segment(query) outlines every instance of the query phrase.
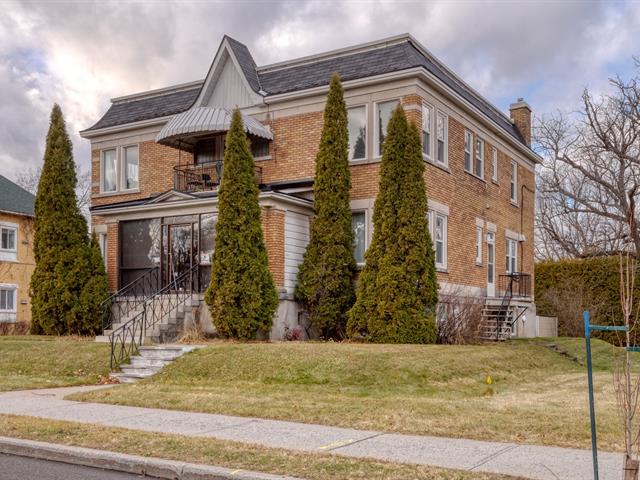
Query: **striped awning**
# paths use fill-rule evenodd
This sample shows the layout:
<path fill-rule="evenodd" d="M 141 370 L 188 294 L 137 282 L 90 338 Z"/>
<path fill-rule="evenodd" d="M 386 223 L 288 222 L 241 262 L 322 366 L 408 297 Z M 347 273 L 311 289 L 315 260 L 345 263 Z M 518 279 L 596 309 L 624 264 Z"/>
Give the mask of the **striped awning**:
<path fill-rule="evenodd" d="M 158 143 L 182 149 L 192 147 L 196 142 L 198 138 L 204 135 L 228 131 L 232 116 L 232 110 L 225 108 L 196 107 L 172 117 L 155 138 Z M 266 139 L 273 140 L 273 135 L 269 129 L 251 116 L 242 114 L 242 118 L 245 129 L 249 134 Z"/>

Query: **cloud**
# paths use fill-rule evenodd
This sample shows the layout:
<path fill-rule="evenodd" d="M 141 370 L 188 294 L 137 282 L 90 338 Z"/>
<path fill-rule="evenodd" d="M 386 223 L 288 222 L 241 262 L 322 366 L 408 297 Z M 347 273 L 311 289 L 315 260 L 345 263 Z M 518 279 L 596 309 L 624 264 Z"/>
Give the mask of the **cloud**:
<path fill-rule="evenodd" d="M 14 179 L 17 173 L 41 162 L 50 108 L 54 101 L 62 106 L 74 144 L 76 161 L 86 169 L 89 165 L 89 143 L 76 133 L 96 122 L 106 110 L 112 97 L 204 78 L 223 34 L 227 33 L 247 44 L 260 65 L 409 32 L 469 83 L 504 110 L 517 96 L 526 96 L 537 114 L 575 106 L 585 85 L 599 92 L 606 88 L 608 77 L 617 73 L 630 74 L 636 47 L 635 35 L 640 29 L 640 3 L 498 1 L 494 2 L 452 1 L 406 1 L 388 2 L 296 0 L 275 2 L 258 0 L 218 2 L 35 2 L 5 3 L 0 18 L 0 173 Z"/>

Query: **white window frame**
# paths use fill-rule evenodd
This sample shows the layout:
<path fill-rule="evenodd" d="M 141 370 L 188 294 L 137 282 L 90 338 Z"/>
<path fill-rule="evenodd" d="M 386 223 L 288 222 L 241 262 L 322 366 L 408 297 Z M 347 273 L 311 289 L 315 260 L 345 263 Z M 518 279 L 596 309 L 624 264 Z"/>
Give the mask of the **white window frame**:
<path fill-rule="evenodd" d="M 140 147 L 139 143 L 128 144 L 106 148 L 100 150 L 100 173 L 99 182 L 100 194 L 111 195 L 133 193 L 140 191 L 140 172 L 141 166 Z M 138 187 L 126 189 L 125 148 L 137 147 L 138 151 Z M 106 191 L 104 188 L 105 184 L 105 163 L 104 161 L 105 153 L 109 151 L 115 151 L 115 190 Z"/>
<path fill-rule="evenodd" d="M 436 269 L 442 271 L 446 271 L 448 263 L 448 214 L 434 209 L 428 209 L 428 216 L 429 230 L 433 245 Z M 436 225 L 436 223 L 438 218 L 443 219 L 442 252 L 442 262 L 438 262 L 437 255 Z"/>
<path fill-rule="evenodd" d="M 496 182 L 497 184 L 498 180 L 498 151 L 496 147 L 492 147 L 492 181 Z"/>
<path fill-rule="evenodd" d="M 358 267 L 364 266 L 365 262 L 365 258 L 368 247 L 369 231 L 369 214 L 367 209 L 355 209 L 351 210 L 351 214 L 353 219 L 353 214 L 362 213 L 364 214 L 364 248 L 363 261 L 361 262 L 355 261 Z M 354 242 L 353 249 L 355 255 L 355 240 Z"/>
<path fill-rule="evenodd" d="M 374 145 L 374 158 L 379 159 L 383 156 L 381 150 L 379 143 L 379 124 L 378 105 L 391 102 L 397 102 L 397 106 L 401 105 L 401 98 L 391 98 L 377 101 L 373 103 L 374 107 L 373 114 L 373 123 L 374 133 L 373 137 Z"/>
<path fill-rule="evenodd" d="M 511 160 L 510 187 L 510 199 L 513 204 L 517 206 L 518 204 L 518 165 L 515 160 Z"/>
<path fill-rule="evenodd" d="M 12 323 L 16 321 L 17 307 L 18 297 L 17 299 L 18 285 L 14 284 L 10 284 L 0 283 L 0 290 L 9 291 L 13 293 L 13 309 L 0 309 L 0 323 Z"/>
<path fill-rule="evenodd" d="M 506 266 L 505 264 L 507 274 L 513 274 L 518 272 L 518 241 L 507 236 L 505 244 L 506 248 L 505 259 Z M 512 252 L 511 246 L 513 246 L 513 250 Z"/>
<path fill-rule="evenodd" d="M 483 253 L 482 249 L 483 241 L 483 227 L 479 226 L 476 226 L 476 256 L 475 261 L 476 265 L 483 265 Z"/>
<path fill-rule="evenodd" d="M 349 110 L 357 108 L 364 107 L 365 109 L 365 154 L 364 158 L 354 159 L 349 159 L 349 163 L 354 163 L 367 160 L 369 157 L 369 151 L 368 147 L 369 143 L 369 103 L 359 104 L 349 105 L 347 108 L 347 123 L 348 121 L 348 114 Z"/>
<path fill-rule="evenodd" d="M 19 227 L 17 224 L 9 222 L 0 222 L 0 261 L 9 261 L 13 262 L 17 261 L 17 253 L 18 243 Z M 14 243 L 13 248 L 3 248 L 1 242 L 2 230 L 12 231 L 14 238 Z"/>
<path fill-rule="evenodd" d="M 436 110 L 435 119 L 435 131 L 434 154 L 434 158 L 436 163 L 446 167 L 448 167 L 448 115 L 440 110 Z M 438 159 L 438 120 L 441 116 L 443 119 L 443 160 Z"/>
<path fill-rule="evenodd" d="M 473 173 L 473 168 L 474 156 L 473 152 L 474 148 L 474 143 L 473 134 L 470 130 L 465 130 L 464 135 L 464 170 L 469 173 Z M 469 160 L 467 164 L 467 154 Z"/>
<path fill-rule="evenodd" d="M 485 143 L 483 139 L 477 136 L 475 140 L 474 150 L 473 175 L 481 179 L 484 179 L 485 161 Z M 478 173 L 477 165 L 480 164 L 480 172 Z"/>
<path fill-rule="evenodd" d="M 433 153 L 434 151 L 434 137 L 433 133 L 434 129 L 434 108 L 429 104 L 423 101 L 422 106 L 422 127 L 421 131 L 422 135 L 422 149 L 423 157 L 428 160 L 432 161 L 434 157 Z M 429 134 L 429 138 L 428 153 L 425 153 L 424 148 L 424 132 L 427 132 Z M 429 121 L 425 123 L 425 112 L 429 112 Z"/>
<path fill-rule="evenodd" d="M 140 183 L 140 151 L 139 144 L 132 144 L 128 145 L 124 145 L 120 147 L 121 157 L 121 162 L 117 162 L 122 164 L 121 172 L 122 178 L 120 179 L 121 183 L 120 191 L 128 193 L 134 191 L 139 191 Z M 138 177 L 137 181 L 138 185 L 139 186 L 131 188 L 127 188 L 127 173 L 126 150 L 135 147 L 138 151 Z"/>

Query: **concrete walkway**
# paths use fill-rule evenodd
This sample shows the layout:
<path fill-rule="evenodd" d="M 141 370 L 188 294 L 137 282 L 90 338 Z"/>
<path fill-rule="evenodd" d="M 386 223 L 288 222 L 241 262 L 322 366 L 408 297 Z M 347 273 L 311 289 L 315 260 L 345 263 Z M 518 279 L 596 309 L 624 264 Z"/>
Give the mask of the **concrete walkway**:
<path fill-rule="evenodd" d="M 541 480 L 584 480 L 592 477 L 591 451 L 583 450 L 426 436 L 404 435 L 261 419 L 79 402 L 64 400 L 64 396 L 76 392 L 106 387 L 74 387 L 66 388 L 0 393 L 0 414 L 28 415 L 36 417 L 198 437 L 207 437 L 258 444 L 262 446 L 317 453 L 322 452 L 345 456 L 378 459 L 401 463 L 410 463 L 473 471 L 500 473 Z M 612 480 L 621 478 L 622 454 L 600 452 L 600 480 Z"/>

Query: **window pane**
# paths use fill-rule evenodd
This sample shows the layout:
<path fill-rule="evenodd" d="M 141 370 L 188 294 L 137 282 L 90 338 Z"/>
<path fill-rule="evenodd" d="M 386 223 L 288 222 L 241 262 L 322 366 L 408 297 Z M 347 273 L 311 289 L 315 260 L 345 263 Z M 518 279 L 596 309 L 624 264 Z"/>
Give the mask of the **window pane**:
<path fill-rule="evenodd" d="M 377 104 L 377 114 L 378 136 L 378 155 L 382 155 L 383 151 L 383 144 L 386 137 L 388 123 L 390 119 L 391 115 L 393 111 L 398 105 L 398 100 L 383 102 Z"/>
<path fill-rule="evenodd" d="M 207 139 L 198 141 L 195 147 L 195 163 L 199 165 L 204 164 L 210 163 L 214 161 L 214 153 L 215 145 L 213 139 Z"/>
<path fill-rule="evenodd" d="M 212 214 L 204 214 L 201 216 L 200 229 L 200 260 L 201 264 L 210 264 L 214 248 L 216 232 L 216 217 Z"/>
<path fill-rule="evenodd" d="M 141 220 L 121 222 L 120 240 L 121 244 L 121 267 L 124 269 L 144 269 L 153 267 L 159 265 L 160 259 L 160 219 L 152 219 L 150 220 Z"/>
<path fill-rule="evenodd" d="M 1 291 L 0 289 L 0 310 L 6 310 L 7 308 L 7 290 L 2 289 Z"/>
<path fill-rule="evenodd" d="M 1 239 L 0 248 L 4 249 L 8 249 L 8 229 L 2 228 L 1 230 L 0 228 L 1 235 Z"/>
<path fill-rule="evenodd" d="M 14 310 L 14 291 L 12 290 L 6 290 L 6 309 L 9 310 Z"/>
<path fill-rule="evenodd" d="M 365 212 L 354 212 L 352 215 L 352 228 L 354 236 L 354 256 L 357 263 L 364 263 L 364 256 L 366 248 L 366 216 Z"/>
<path fill-rule="evenodd" d="M 364 159 L 366 155 L 366 106 L 360 106 L 359 107 L 349 108 L 348 113 L 349 150 L 349 160 Z"/>
<path fill-rule="evenodd" d="M 493 147 L 492 152 L 492 178 L 497 181 L 497 170 L 498 166 L 497 165 L 497 149 Z"/>
<path fill-rule="evenodd" d="M 446 130 L 446 117 L 442 114 L 438 112 L 437 119 L 437 161 L 441 163 L 446 163 L 445 158 L 445 152 Z"/>
<path fill-rule="evenodd" d="M 422 141 L 423 153 L 427 156 L 431 156 L 431 107 L 423 106 L 422 109 Z"/>
<path fill-rule="evenodd" d="M 476 141 L 476 154 L 475 171 L 475 175 L 482 178 L 483 176 L 483 171 L 484 149 L 484 142 L 478 138 Z"/>
<path fill-rule="evenodd" d="M 269 140 L 253 137 L 251 140 L 251 146 L 252 156 L 255 158 L 260 158 L 269 156 Z"/>
<path fill-rule="evenodd" d="M 138 188 L 139 170 L 139 151 L 137 146 L 130 147 L 126 147 L 124 150 L 125 160 L 126 189 L 134 189 Z"/>
<path fill-rule="evenodd" d="M 472 135 L 471 133 L 466 131 L 465 134 L 465 170 L 471 172 L 471 161 L 472 141 Z"/>
<path fill-rule="evenodd" d="M 4 250 L 16 250 L 16 233 L 15 229 L 11 228 L 2 228 L 0 231 L 0 248 Z"/>
<path fill-rule="evenodd" d="M 436 215 L 435 226 L 435 233 L 436 255 L 436 264 L 443 265 L 444 263 L 444 219 L 441 215 Z"/>
<path fill-rule="evenodd" d="M 111 192 L 117 190 L 116 162 L 116 150 L 114 149 L 112 150 L 107 150 L 103 152 L 103 192 Z"/>

